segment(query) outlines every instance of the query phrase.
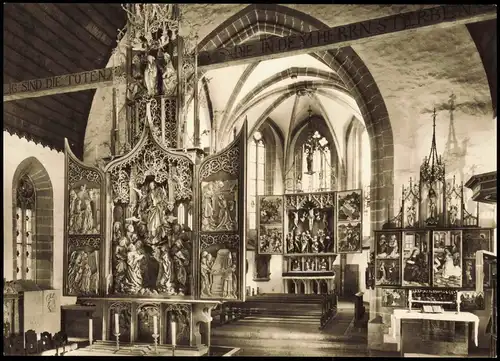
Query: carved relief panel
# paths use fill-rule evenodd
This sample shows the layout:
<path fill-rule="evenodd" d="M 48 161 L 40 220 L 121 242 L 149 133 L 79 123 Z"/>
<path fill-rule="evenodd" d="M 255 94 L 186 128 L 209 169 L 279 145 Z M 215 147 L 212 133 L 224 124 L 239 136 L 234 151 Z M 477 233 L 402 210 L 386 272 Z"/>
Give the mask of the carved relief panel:
<path fill-rule="evenodd" d="M 117 295 L 129 296 L 133 295 L 160 296 L 184 296 L 192 294 L 192 280 L 193 250 L 192 233 L 187 223 L 180 224 L 177 217 L 179 207 L 186 208 L 192 200 L 193 192 L 193 162 L 187 155 L 167 150 L 155 138 L 149 124 L 144 131 L 140 141 L 129 155 L 112 162 L 107 166 L 106 171 L 110 186 L 109 204 L 111 205 L 109 223 L 110 276 L 108 278 L 108 292 Z"/>
<path fill-rule="evenodd" d="M 71 150 L 66 141 L 65 156 L 66 160 L 65 217 L 64 275 L 64 284 L 63 293 L 67 296 L 96 296 L 100 294 L 100 290 L 103 283 L 102 272 L 103 249 L 105 212 L 104 211 L 104 198 L 105 190 L 104 175 L 99 169 L 87 166 L 78 160 Z"/>
<path fill-rule="evenodd" d="M 242 130 L 233 142 L 225 149 L 219 153 L 206 158 L 200 165 L 198 174 L 199 194 L 199 256 L 199 293 L 201 299 L 232 299 L 245 300 L 245 225 L 246 221 L 245 212 L 246 186 L 245 173 L 247 126 L 245 122 Z"/>

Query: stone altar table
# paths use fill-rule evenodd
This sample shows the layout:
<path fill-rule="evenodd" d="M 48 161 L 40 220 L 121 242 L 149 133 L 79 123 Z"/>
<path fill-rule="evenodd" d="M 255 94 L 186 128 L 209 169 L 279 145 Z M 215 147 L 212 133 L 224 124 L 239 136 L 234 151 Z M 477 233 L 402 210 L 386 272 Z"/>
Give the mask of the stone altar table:
<path fill-rule="evenodd" d="M 476 347 L 478 344 L 478 339 L 479 317 L 469 312 L 459 312 L 459 313 L 451 311 L 440 313 L 423 313 L 419 311 L 410 311 L 406 309 L 396 309 L 391 316 L 391 328 L 393 331 L 393 337 L 398 341 L 398 345 L 401 355 L 404 356 L 404 333 L 402 330 L 402 326 L 403 320 L 419 320 L 457 322 L 470 323 L 474 323 L 474 340 Z M 466 335 L 468 335 L 467 328 L 466 330 Z"/>

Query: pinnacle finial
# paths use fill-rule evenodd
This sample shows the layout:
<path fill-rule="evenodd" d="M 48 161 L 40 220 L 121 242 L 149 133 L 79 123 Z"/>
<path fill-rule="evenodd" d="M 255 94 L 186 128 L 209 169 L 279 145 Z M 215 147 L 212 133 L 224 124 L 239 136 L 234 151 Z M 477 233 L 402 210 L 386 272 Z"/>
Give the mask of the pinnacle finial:
<path fill-rule="evenodd" d="M 450 107 L 450 111 L 454 110 L 455 109 L 454 107 L 455 103 L 454 103 L 456 99 L 456 95 L 453 93 L 449 96 L 449 100 L 448 103 Z"/>

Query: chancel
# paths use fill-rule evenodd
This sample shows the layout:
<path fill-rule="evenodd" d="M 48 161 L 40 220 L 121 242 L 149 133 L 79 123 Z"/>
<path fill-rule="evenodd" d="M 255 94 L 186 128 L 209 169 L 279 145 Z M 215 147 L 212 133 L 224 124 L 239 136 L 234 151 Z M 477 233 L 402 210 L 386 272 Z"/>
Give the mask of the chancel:
<path fill-rule="evenodd" d="M 176 4 L 13 4 L 4 4 L 4 355 L 123 356 L 202 356 L 496 357 L 497 324 L 496 247 L 496 5 Z"/>

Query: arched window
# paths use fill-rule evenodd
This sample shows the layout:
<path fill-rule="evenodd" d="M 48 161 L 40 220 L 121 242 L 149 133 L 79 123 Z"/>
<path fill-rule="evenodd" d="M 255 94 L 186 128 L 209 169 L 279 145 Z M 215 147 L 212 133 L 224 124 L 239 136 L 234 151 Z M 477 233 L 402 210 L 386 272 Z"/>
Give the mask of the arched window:
<path fill-rule="evenodd" d="M 248 157 L 247 172 L 248 176 L 247 195 L 248 208 L 247 212 L 248 216 L 248 229 L 256 229 L 256 215 L 257 195 L 263 195 L 265 192 L 265 167 L 266 151 L 261 132 L 255 132 L 249 144 L 248 151 Z"/>
<path fill-rule="evenodd" d="M 35 222 L 36 196 L 35 187 L 28 175 L 23 175 L 18 181 L 16 190 L 15 229 L 15 238 L 16 248 L 14 269 L 15 279 L 20 280 L 32 280 L 36 281 L 36 265 L 34 241 L 34 232 L 36 228 Z"/>

